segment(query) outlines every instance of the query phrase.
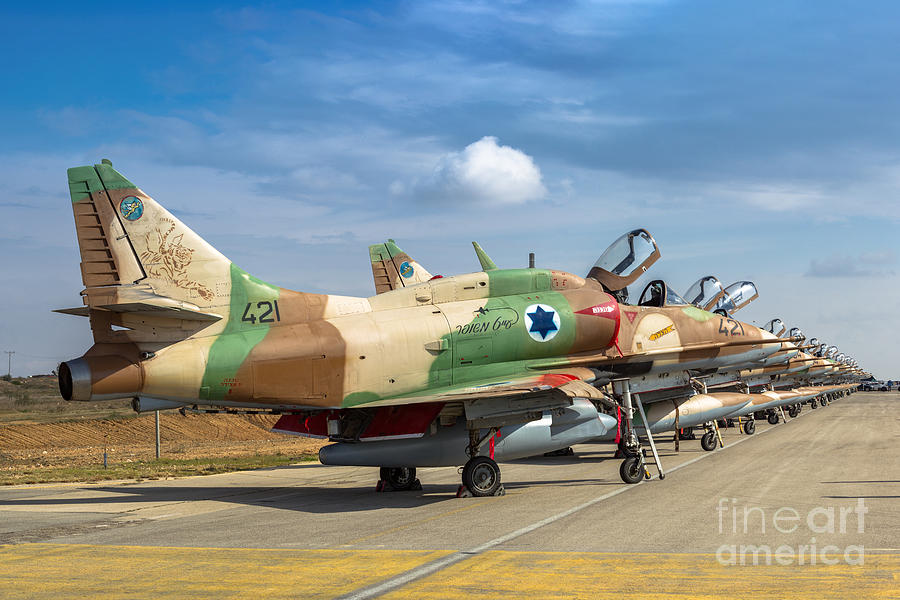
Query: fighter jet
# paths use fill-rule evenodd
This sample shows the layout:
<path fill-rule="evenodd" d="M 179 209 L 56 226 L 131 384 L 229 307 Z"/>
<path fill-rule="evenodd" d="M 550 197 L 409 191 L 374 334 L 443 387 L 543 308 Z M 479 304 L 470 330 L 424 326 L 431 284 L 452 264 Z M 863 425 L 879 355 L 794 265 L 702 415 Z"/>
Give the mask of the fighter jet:
<path fill-rule="evenodd" d="M 88 316 L 95 344 L 81 357 L 59 365 L 60 393 L 67 400 L 89 401 L 130 397 L 137 411 L 199 406 L 232 407 L 285 413 L 277 427 L 295 433 L 326 437 L 335 442 L 320 452 L 322 463 L 382 466 L 382 480 L 400 489 L 415 480 L 411 467 L 463 464 L 461 493 L 479 496 L 501 492 L 500 468 L 491 456 L 509 458 L 558 449 L 573 443 L 564 431 L 583 424 L 587 436 L 603 436 L 614 424 L 595 408 L 609 399 L 597 386 L 611 383 L 623 403 L 628 448 L 634 453 L 640 448 L 631 423 L 630 383 L 663 377 L 671 370 L 710 369 L 761 360 L 779 350 L 784 341 L 753 325 L 691 307 L 661 282 L 651 282 L 637 306 L 621 304 L 616 297 L 660 256 L 654 239 L 643 229 L 626 233 L 604 253 L 586 277 L 549 269 L 493 269 L 405 285 L 368 298 L 304 293 L 272 285 L 242 270 L 105 161 L 98 165 L 69 168 L 68 179 L 81 257 L 83 306 L 60 312 Z"/>

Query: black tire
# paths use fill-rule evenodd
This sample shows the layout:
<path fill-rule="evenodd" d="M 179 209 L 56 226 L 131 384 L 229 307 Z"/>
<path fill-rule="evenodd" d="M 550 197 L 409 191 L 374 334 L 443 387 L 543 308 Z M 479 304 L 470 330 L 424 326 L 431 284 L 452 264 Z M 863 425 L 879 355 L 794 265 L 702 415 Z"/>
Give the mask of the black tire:
<path fill-rule="evenodd" d="M 752 435 L 755 431 L 755 420 L 749 420 L 744 422 L 742 427 L 743 431 L 746 435 Z"/>
<path fill-rule="evenodd" d="M 484 456 L 476 456 L 468 461 L 463 469 L 462 476 L 462 482 L 472 495 L 479 497 L 495 495 L 499 489 L 501 484 L 501 479 L 500 468 L 494 460 Z"/>
<path fill-rule="evenodd" d="M 767 420 L 769 424 L 774 425 L 778 424 L 779 420 L 779 417 L 777 413 L 773 412 L 767 415 Z"/>
<path fill-rule="evenodd" d="M 380 467 L 380 479 L 390 484 L 396 490 L 408 490 L 415 484 L 416 478 L 416 469 L 413 467 Z"/>
<path fill-rule="evenodd" d="M 788 413 L 791 418 L 796 418 L 799 414 L 797 409 L 793 407 L 792 407 L 788 409 Z"/>
<path fill-rule="evenodd" d="M 623 461 L 620 466 L 620 476 L 625 483 L 632 484 L 638 483 L 644 478 L 645 472 L 642 458 L 638 456 L 630 456 Z"/>
<path fill-rule="evenodd" d="M 701 441 L 701 447 L 706 451 L 711 451 L 716 448 L 717 442 L 715 432 L 708 432 L 702 436 Z"/>
<path fill-rule="evenodd" d="M 817 401 L 814 399 L 810 401 L 810 406 L 812 409 L 816 409 L 817 407 Z"/>

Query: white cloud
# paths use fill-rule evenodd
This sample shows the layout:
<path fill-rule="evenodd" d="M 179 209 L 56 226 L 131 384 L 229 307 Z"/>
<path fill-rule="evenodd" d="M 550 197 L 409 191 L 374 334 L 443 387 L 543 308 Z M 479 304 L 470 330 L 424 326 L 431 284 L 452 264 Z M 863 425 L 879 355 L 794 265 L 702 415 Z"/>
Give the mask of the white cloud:
<path fill-rule="evenodd" d="M 467 203 L 475 202 L 499 205 L 520 204 L 544 198 L 547 193 L 540 170 L 531 157 L 520 150 L 507 146 L 498 145 L 496 137 L 486 136 L 467 146 L 460 152 L 452 152 L 441 156 L 430 177 L 413 185 L 414 195 L 437 200 L 448 200 Z"/>

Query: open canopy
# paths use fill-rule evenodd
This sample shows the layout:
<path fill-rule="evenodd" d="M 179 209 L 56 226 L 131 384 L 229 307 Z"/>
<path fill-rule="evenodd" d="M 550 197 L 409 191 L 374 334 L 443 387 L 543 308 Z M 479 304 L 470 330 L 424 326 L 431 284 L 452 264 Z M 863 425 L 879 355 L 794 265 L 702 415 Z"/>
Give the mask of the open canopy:
<path fill-rule="evenodd" d="M 715 305 L 714 310 L 720 310 L 730 314 L 739 311 L 759 296 L 758 291 L 754 283 L 749 281 L 739 281 L 730 285 L 724 290 L 726 295 Z"/>
<path fill-rule="evenodd" d="M 602 284 L 606 290 L 611 292 L 621 290 L 628 286 L 641 276 L 660 256 L 658 246 L 650 233 L 643 229 L 635 229 L 623 235 L 610 245 L 597 261 L 589 272 L 588 277 L 594 279 Z"/>
<path fill-rule="evenodd" d="M 787 329 L 785 324 L 780 318 L 775 318 L 766 323 L 762 328 L 773 334 L 777 337 L 781 337 Z"/>
<path fill-rule="evenodd" d="M 689 303 L 704 310 L 712 311 L 718 302 L 727 300 L 724 286 L 715 276 L 709 275 L 700 279 L 691 286 L 684 295 L 685 300 Z"/>

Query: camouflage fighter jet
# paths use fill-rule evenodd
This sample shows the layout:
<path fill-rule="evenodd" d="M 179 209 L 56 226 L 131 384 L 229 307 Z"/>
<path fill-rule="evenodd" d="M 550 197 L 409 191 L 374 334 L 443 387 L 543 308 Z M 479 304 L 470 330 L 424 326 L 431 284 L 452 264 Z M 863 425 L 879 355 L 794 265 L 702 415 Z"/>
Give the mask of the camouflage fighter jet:
<path fill-rule="evenodd" d="M 653 238 L 642 229 L 622 236 L 598 261 L 587 277 L 546 269 L 496 269 L 423 282 L 366 298 L 296 292 L 264 282 L 239 268 L 105 161 L 97 165 L 69 169 L 68 178 L 82 262 L 83 306 L 61 312 L 89 317 L 95 344 L 81 357 L 59 365 L 59 389 L 66 400 L 132 399 L 136 411 L 189 406 L 212 406 L 282 412 L 278 428 L 333 440 L 319 455 L 324 464 L 380 465 L 391 486 L 407 488 L 414 479 L 409 467 L 464 464 L 461 490 L 478 496 L 500 493 L 500 468 L 491 457 L 503 445 L 505 459 L 554 450 L 572 443 L 561 431 L 584 424 L 588 436 L 604 435 L 612 423 L 595 409 L 606 397 L 594 386 L 613 381 L 624 400 L 629 448 L 639 448 L 631 426 L 630 380 L 678 369 L 711 368 L 760 360 L 778 350 L 783 341 L 757 327 L 673 301 L 659 285 L 637 306 L 621 305 L 615 297 L 660 255 Z"/>

